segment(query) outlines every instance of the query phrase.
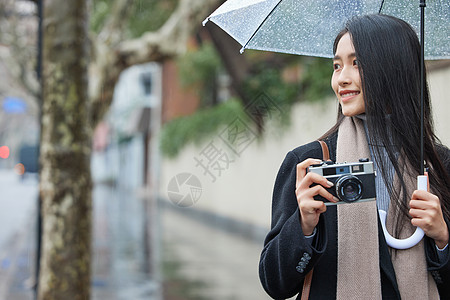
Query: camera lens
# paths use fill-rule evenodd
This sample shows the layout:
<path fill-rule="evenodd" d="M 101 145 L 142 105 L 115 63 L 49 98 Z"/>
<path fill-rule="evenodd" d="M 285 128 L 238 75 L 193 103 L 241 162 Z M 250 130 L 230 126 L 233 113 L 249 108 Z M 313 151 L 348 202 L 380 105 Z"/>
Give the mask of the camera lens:
<path fill-rule="evenodd" d="M 342 201 L 349 203 L 356 201 L 360 199 L 362 195 L 362 183 L 358 177 L 351 175 L 346 175 L 341 177 L 340 177 L 336 183 L 336 190 L 338 198 Z"/>

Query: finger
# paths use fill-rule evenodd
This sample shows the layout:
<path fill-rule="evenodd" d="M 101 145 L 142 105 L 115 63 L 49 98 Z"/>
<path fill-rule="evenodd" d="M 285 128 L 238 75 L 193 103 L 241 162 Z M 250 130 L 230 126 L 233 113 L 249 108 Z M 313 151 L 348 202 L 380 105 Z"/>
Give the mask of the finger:
<path fill-rule="evenodd" d="M 415 190 L 413 193 L 411 198 L 417 200 L 421 200 L 427 197 L 428 192 L 427 191 L 419 190 Z"/>
<path fill-rule="evenodd" d="M 413 208 L 409 210 L 410 215 L 414 218 L 416 218 L 427 219 L 425 218 L 432 219 L 432 220 L 442 215 L 440 208 L 434 208 L 434 207 L 430 209 L 419 209 Z"/>
<path fill-rule="evenodd" d="M 324 204 L 322 201 L 323 205 L 321 205 L 317 211 L 319 213 L 324 213 L 327 209 L 326 204 L 325 206 L 325 202 Z"/>
<path fill-rule="evenodd" d="M 307 200 L 309 201 L 305 201 L 301 202 L 299 206 L 302 212 L 302 213 L 313 214 L 321 213 L 325 211 L 326 211 L 326 207 L 324 203 L 325 202 L 313 200 Z"/>
<path fill-rule="evenodd" d="M 412 209 L 419 209 L 424 210 L 429 208 L 427 201 L 421 200 L 411 200 L 409 203 L 409 207 Z"/>
<path fill-rule="evenodd" d="M 321 185 L 317 185 L 310 188 L 303 190 L 300 194 L 299 200 L 303 198 L 304 199 L 313 200 L 317 202 L 321 202 L 323 201 L 314 200 L 314 196 L 318 196 L 319 195 L 331 202 L 335 202 L 340 201 L 335 197 Z"/>
<path fill-rule="evenodd" d="M 324 213 L 327 209 L 326 204 L 325 206 L 324 202 L 311 200 L 299 206 L 300 213 L 302 218 L 305 222 L 309 222 L 306 220 L 312 220 L 312 219 L 316 220 L 320 214 Z M 316 224 L 310 224 L 315 226 Z"/>
<path fill-rule="evenodd" d="M 298 164 L 297 165 L 297 181 L 301 181 L 304 177 L 306 174 L 306 169 L 310 166 L 316 164 L 321 164 L 322 162 L 321 160 L 317 159 L 310 158 L 308 159 L 307 159 Z"/>
<path fill-rule="evenodd" d="M 427 191 L 430 191 L 430 184 L 429 180 L 428 171 L 426 171 L 425 170 L 424 175 L 427 176 Z"/>
<path fill-rule="evenodd" d="M 424 219 L 424 218 L 428 217 L 427 211 L 426 210 L 418 209 L 410 209 L 409 212 L 412 218 Z"/>
<path fill-rule="evenodd" d="M 334 186 L 334 184 L 321 175 L 314 173 L 308 173 L 298 185 L 297 189 L 306 189 L 310 187 L 310 186 L 314 184 L 318 184 L 323 186 L 327 188 L 330 188 Z"/>
<path fill-rule="evenodd" d="M 437 196 L 427 191 L 419 190 L 415 190 L 412 195 L 411 199 L 416 200 L 437 200 L 438 198 Z"/>
<path fill-rule="evenodd" d="M 428 210 L 436 210 L 436 211 L 441 209 L 440 204 L 439 198 L 433 195 L 433 196 L 427 199 L 414 199 L 409 202 L 410 209 L 411 208 L 415 209 Z"/>
<path fill-rule="evenodd" d="M 411 220 L 411 224 L 414 226 L 419 227 L 425 231 L 426 234 L 429 230 L 431 226 L 431 223 L 429 219 L 426 219 L 414 218 L 412 219 Z"/>

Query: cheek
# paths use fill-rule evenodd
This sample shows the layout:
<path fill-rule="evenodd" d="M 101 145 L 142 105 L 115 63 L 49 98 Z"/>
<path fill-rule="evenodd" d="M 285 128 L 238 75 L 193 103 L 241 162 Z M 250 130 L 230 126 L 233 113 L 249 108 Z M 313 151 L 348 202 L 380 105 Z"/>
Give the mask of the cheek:
<path fill-rule="evenodd" d="M 361 88 L 361 78 L 360 74 L 359 69 L 356 69 L 355 72 L 355 76 L 354 74 L 355 79 L 354 80 L 356 85 Z"/>
<path fill-rule="evenodd" d="M 336 76 L 333 75 L 331 79 L 331 86 L 336 95 L 338 94 L 338 87 L 339 87 L 338 85 Z"/>

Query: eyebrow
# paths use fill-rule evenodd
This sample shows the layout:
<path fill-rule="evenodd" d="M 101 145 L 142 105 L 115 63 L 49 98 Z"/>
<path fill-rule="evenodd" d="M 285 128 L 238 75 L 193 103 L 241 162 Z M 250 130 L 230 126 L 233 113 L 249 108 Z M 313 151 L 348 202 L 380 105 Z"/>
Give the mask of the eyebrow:
<path fill-rule="evenodd" d="M 348 58 L 352 58 L 356 57 L 356 55 L 354 51 L 353 53 L 352 53 L 348 55 Z M 339 55 L 335 55 L 333 59 L 334 60 L 341 60 L 341 57 Z"/>

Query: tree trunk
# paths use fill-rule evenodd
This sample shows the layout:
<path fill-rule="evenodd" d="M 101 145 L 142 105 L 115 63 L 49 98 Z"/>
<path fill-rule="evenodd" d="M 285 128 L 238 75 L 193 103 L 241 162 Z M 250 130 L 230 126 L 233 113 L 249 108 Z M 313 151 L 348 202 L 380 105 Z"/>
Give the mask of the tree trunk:
<path fill-rule="evenodd" d="M 91 193 L 92 187 L 90 171 L 91 131 L 89 124 L 87 85 L 87 68 L 89 59 L 88 42 L 88 25 L 87 0 L 67 0 L 63 2 L 55 0 L 44 0 L 43 45 L 43 62 L 42 85 L 43 101 L 42 116 L 40 192 L 42 203 L 43 226 L 41 264 L 38 291 L 38 299 L 89 299 L 90 293 L 91 210 Z"/>
<path fill-rule="evenodd" d="M 243 90 L 243 82 L 249 75 L 250 68 L 245 55 L 240 54 L 239 51 L 242 48 L 238 42 L 237 42 L 216 25 L 209 22 L 205 27 L 208 31 L 211 39 L 216 49 L 222 60 L 227 72 L 231 78 L 231 85 L 236 94 L 242 99 L 244 107 L 251 101 Z"/>

